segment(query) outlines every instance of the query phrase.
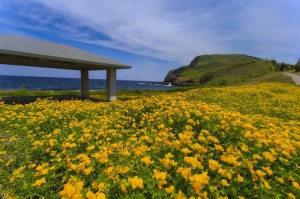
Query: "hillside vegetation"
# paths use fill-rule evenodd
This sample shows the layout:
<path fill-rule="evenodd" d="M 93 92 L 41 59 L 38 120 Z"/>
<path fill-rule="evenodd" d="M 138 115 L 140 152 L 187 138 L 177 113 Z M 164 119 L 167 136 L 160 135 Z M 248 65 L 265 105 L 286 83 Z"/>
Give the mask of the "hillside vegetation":
<path fill-rule="evenodd" d="M 175 85 L 229 85 L 256 82 L 278 81 L 283 82 L 290 82 L 291 80 L 285 77 L 280 73 L 274 71 L 275 67 L 272 61 L 262 59 L 245 55 L 235 54 L 228 54 L 224 55 L 220 54 L 215 54 L 211 55 L 203 55 L 195 57 L 190 64 L 171 71 L 166 76 L 164 81 L 173 83 Z"/>
<path fill-rule="evenodd" d="M 26 105 L 6 105 L 0 102 L 0 194 L 5 198 L 131 198 L 280 198 L 300 198 L 300 178 L 299 174 L 300 154 L 300 87 L 288 84 L 271 83 L 242 86 L 211 88 L 200 88 L 182 92 L 172 92 L 142 97 L 138 99 L 108 103 L 95 103 L 87 101 L 62 101 L 42 100 Z"/>

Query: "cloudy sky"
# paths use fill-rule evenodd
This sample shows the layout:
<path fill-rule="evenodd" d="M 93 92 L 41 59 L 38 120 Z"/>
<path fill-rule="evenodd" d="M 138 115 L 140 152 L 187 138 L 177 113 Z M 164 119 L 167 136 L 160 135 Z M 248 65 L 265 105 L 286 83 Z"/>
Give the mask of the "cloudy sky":
<path fill-rule="evenodd" d="M 118 70 L 118 79 L 131 80 L 139 80 L 162 81 L 169 70 L 188 64 L 195 56 L 203 54 L 229 54 L 233 53 L 244 54 L 265 58 L 273 58 L 280 62 L 295 64 L 300 56 L 300 0 L 292 0 L 181 0 L 84 0 L 0 0 L 0 34 L 10 34 L 27 36 L 40 39 L 67 44 L 132 66 L 131 70 Z M 27 75 L 42 76 L 79 77 L 79 72 L 25 67 L 10 66 L 0 65 L 0 75 Z M 105 72 L 91 72 L 91 78 L 105 78 Z"/>

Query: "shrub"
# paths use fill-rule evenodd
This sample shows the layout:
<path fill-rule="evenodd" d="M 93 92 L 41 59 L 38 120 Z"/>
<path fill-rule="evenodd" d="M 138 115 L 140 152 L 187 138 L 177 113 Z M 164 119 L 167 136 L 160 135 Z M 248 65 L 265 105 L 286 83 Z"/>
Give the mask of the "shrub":
<path fill-rule="evenodd" d="M 207 72 L 209 73 L 206 73 L 200 77 L 199 82 L 200 84 L 204 84 L 213 79 L 215 74 L 211 72 Z"/>
<path fill-rule="evenodd" d="M 295 66 L 295 68 L 296 72 L 300 72 L 300 59 L 299 59 Z"/>
<path fill-rule="evenodd" d="M 222 86 L 227 85 L 228 81 L 226 78 L 223 78 L 219 80 L 219 85 L 224 85 Z"/>

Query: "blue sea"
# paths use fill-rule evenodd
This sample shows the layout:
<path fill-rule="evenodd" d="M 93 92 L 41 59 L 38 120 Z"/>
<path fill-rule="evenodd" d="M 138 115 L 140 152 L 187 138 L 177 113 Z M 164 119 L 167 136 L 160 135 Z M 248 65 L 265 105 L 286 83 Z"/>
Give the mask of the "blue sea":
<path fill-rule="evenodd" d="M 80 78 L 66 78 L 44 77 L 17 76 L 6 76 L 0 75 L 0 90 L 16 90 L 20 89 L 31 90 L 80 90 L 81 83 Z M 138 81 L 121 80 L 117 80 L 117 89 L 120 90 L 166 90 L 175 88 L 175 86 L 165 85 L 161 84 L 160 82 Z M 100 79 L 89 79 L 89 90 L 104 90 L 106 87 L 106 80 Z"/>

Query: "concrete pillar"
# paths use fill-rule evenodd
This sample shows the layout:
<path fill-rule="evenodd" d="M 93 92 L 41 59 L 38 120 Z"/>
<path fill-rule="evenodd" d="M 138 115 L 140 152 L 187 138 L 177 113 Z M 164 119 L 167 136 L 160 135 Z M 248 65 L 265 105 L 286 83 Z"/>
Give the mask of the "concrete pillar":
<path fill-rule="evenodd" d="M 87 72 L 90 72 L 86 69 L 82 69 L 81 72 L 81 96 L 84 97 L 88 98 L 89 96 L 89 73 Z"/>
<path fill-rule="evenodd" d="M 107 88 L 106 93 L 107 99 L 108 101 L 112 101 L 116 100 L 116 69 L 107 69 L 106 72 L 107 70 L 106 79 L 106 86 Z"/>

